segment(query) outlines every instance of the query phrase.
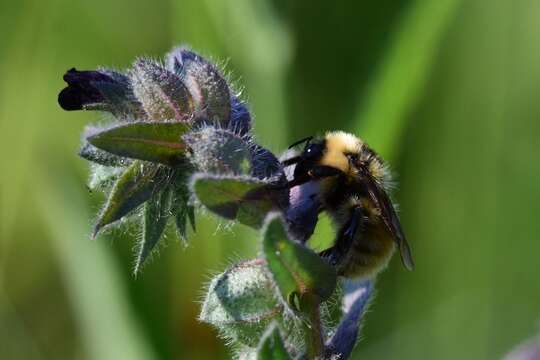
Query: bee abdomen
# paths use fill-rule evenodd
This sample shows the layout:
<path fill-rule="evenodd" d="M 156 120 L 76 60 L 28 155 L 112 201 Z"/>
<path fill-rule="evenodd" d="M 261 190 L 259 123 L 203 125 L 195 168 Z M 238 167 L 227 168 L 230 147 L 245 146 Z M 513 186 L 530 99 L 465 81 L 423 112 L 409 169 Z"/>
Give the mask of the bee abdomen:
<path fill-rule="evenodd" d="M 367 227 L 357 234 L 354 239 L 348 254 L 346 254 L 337 266 L 337 271 L 339 275 L 350 278 L 368 278 L 372 277 L 385 268 L 389 261 L 395 249 L 394 241 L 386 232 L 382 226 L 376 225 L 372 225 Z"/>

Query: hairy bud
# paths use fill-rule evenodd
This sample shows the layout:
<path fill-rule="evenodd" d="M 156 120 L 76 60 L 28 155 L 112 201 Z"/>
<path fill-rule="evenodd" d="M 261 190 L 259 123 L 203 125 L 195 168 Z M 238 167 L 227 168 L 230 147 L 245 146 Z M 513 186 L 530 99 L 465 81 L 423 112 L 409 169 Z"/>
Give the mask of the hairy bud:
<path fill-rule="evenodd" d="M 211 282 L 199 317 L 201 321 L 211 324 L 220 330 L 225 337 L 251 347 L 255 347 L 266 328 L 273 320 L 282 318 L 283 305 L 275 298 L 273 284 L 267 274 L 262 258 L 240 263 L 230 268 L 223 273 L 215 277 Z"/>

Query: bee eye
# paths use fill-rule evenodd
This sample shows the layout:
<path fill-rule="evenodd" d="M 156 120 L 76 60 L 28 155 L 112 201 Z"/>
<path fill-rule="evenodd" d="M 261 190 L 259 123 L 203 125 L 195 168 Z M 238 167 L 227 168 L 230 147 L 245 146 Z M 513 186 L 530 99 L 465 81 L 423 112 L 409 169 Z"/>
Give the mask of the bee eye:
<path fill-rule="evenodd" d="M 323 149 L 321 145 L 319 144 L 311 144 L 305 149 L 304 154 L 305 159 L 312 160 L 316 159 L 321 157 L 323 153 Z"/>

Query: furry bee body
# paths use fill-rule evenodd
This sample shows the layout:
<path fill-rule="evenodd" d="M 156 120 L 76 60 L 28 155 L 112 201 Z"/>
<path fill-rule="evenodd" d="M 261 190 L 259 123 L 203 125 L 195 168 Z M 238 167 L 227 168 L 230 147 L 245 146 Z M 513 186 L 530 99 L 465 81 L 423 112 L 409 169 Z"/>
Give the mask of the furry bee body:
<path fill-rule="evenodd" d="M 371 278 L 386 266 L 397 246 L 399 248 L 402 260 L 406 268 L 413 269 L 412 257 L 393 206 L 387 194 L 390 182 L 389 172 L 383 161 L 377 154 L 358 138 L 353 135 L 342 132 L 329 132 L 323 139 L 313 141 L 309 140 L 302 155 L 284 162 L 285 165 L 296 164 L 293 180 L 289 183 L 292 186 L 316 179 L 320 182 L 321 211 L 326 211 L 332 218 L 337 230 L 337 235 L 333 246 L 320 254 L 335 266 L 338 275 L 356 278 Z"/>
<path fill-rule="evenodd" d="M 369 278 L 385 267 L 395 251 L 394 239 L 382 220 L 380 212 L 369 198 L 361 184 L 355 177 L 339 176 L 322 180 L 321 198 L 324 210 L 329 214 L 338 232 L 335 242 L 338 246 L 324 252 L 323 255 L 336 266 L 337 274 L 342 276 Z M 355 232 L 350 241 L 349 251 L 339 250 L 339 238 L 342 239 L 353 214 L 353 209 L 362 208 L 362 219 L 361 228 Z"/>

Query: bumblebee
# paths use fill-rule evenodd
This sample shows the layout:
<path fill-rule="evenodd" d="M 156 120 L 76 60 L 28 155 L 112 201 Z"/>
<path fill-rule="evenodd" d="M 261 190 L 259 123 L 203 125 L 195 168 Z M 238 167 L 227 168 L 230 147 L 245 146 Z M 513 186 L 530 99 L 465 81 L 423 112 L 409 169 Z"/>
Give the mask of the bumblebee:
<path fill-rule="evenodd" d="M 337 228 L 337 233 L 334 245 L 319 254 L 336 267 L 338 275 L 350 278 L 371 278 L 385 267 L 397 247 L 400 253 L 403 265 L 411 271 L 414 267 L 411 251 L 401 227 L 400 222 L 393 205 L 387 193 L 390 185 L 390 175 L 387 167 L 380 156 L 354 135 L 339 131 L 327 133 L 323 139 L 306 138 L 295 143 L 290 147 L 305 143 L 304 150 L 298 155 L 282 162 L 285 167 L 295 165 L 293 177 L 286 186 L 290 188 L 312 181 L 317 181 L 320 185 L 319 199 L 321 204 L 319 211 L 327 211 Z"/>

